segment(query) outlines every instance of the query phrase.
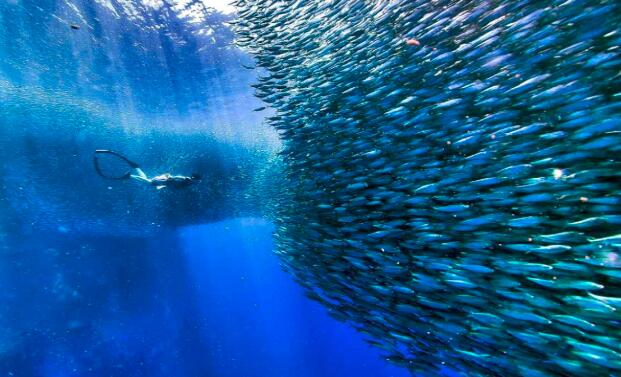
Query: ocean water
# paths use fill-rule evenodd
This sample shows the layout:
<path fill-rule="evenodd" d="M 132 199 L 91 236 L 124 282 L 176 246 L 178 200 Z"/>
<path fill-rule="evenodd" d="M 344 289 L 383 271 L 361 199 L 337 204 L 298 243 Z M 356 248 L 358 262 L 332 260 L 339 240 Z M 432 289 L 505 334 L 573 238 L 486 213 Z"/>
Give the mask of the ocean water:
<path fill-rule="evenodd" d="M 0 2 L 0 151 L 2 171 L 0 193 L 0 376 L 69 376 L 405 376 L 404 370 L 388 364 L 353 328 L 329 316 L 325 308 L 306 297 L 291 276 L 281 270 L 272 239 L 274 228 L 265 215 L 265 204 L 260 190 L 280 146 L 277 134 L 263 122 L 264 115 L 251 110 L 261 105 L 251 91 L 257 74 L 242 67 L 252 58 L 232 46 L 233 33 L 223 22 L 231 19 L 230 7 L 220 2 L 199 2 L 9 0 Z M 200 172 L 204 180 L 185 191 L 158 190 L 133 181 L 108 181 L 96 174 L 92 161 L 95 148 L 116 149 L 139 163 L 148 174 Z"/>
<path fill-rule="evenodd" d="M 304 296 L 301 289 L 280 268 L 272 249 L 273 226 L 266 220 L 258 218 L 238 218 L 209 224 L 189 226 L 148 238 L 78 236 L 66 233 L 40 234 L 34 239 L 12 240 L 10 250 L 3 251 L 0 284 L 2 288 L 2 329 L 0 367 L 3 375 L 26 376 L 337 376 L 349 375 L 372 376 L 405 376 L 405 372 L 388 364 L 350 328 L 329 317 L 324 308 Z"/>
<path fill-rule="evenodd" d="M 423 0 L 224 0 L 0 0 L 0 376 L 433 376 L 616 377 L 621 370 L 621 49 L 621 2 L 614 0 L 489 1 Z M 167 173 L 196 177 L 186 188 L 164 187 L 129 177 L 135 163 L 151 178 Z"/>

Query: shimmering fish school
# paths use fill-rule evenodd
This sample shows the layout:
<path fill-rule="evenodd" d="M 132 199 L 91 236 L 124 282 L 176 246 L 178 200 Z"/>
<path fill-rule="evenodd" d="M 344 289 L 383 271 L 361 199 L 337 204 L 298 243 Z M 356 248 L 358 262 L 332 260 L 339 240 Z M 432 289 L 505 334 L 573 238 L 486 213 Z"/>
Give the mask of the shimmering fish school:
<path fill-rule="evenodd" d="M 323 303 L 336 318 L 349 322 L 386 353 L 386 358 L 418 375 L 436 375 L 447 369 L 465 376 L 621 376 L 621 4 L 618 0 L 480 1 L 238 0 L 237 44 L 254 54 L 260 78 L 255 86 L 257 96 L 276 112 L 268 119 L 283 137 L 286 181 L 278 207 L 277 247 L 284 265 L 307 290 L 309 296 Z"/>

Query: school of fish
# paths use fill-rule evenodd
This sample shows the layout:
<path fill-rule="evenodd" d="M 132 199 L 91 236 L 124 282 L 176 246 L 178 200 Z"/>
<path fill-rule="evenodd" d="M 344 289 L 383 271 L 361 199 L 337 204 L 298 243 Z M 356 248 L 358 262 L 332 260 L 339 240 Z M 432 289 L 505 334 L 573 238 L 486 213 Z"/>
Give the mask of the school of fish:
<path fill-rule="evenodd" d="M 385 350 L 386 358 L 417 375 L 435 375 L 450 372 L 466 376 L 621 376 L 621 3 L 617 0 L 489 0 L 485 1 L 427 0 L 237 0 L 236 44 L 254 55 L 257 72 L 256 95 L 275 111 L 267 120 L 278 130 L 285 145 L 281 154 L 286 175 L 277 204 L 277 250 L 285 269 L 294 275 L 310 296 L 324 304 L 332 315 L 355 326 L 372 344 Z"/>

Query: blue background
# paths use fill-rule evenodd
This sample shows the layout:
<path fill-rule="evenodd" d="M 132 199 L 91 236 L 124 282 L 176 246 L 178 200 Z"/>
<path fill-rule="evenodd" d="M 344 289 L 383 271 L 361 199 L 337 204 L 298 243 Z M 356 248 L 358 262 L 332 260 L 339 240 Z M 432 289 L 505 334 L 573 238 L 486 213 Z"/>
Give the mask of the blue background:
<path fill-rule="evenodd" d="M 41 235 L 27 239 L 10 239 L 11 248 L 3 251 L 0 266 L 0 326 L 1 330 L 0 375 L 31 376 L 202 376 L 237 377 L 272 376 L 406 376 L 405 372 L 384 362 L 377 350 L 363 342 L 361 336 L 348 326 L 329 317 L 323 307 L 305 297 L 289 275 L 281 271 L 276 254 L 272 253 L 272 224 L 257 218 L 240 218 L 216 223 L 186 227 L 148 239 L 115 237 L 83 237 L 62 233 Z"/>

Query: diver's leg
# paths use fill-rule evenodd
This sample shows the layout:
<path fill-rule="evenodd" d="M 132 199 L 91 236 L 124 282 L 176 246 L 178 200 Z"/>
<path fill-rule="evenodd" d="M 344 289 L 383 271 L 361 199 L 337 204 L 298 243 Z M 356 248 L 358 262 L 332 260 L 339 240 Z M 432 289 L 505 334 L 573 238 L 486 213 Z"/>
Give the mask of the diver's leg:
<path fill-rule="evenodd" d="M 130 178 L 143 182 L 150 183 L 152 182 L 148 179 L 140 176 L 134 175 L 130 175 Z"/>
<path fill-rule="evenodd" d="M 137 176 L 143 179 L 148 180 L 148 178 L 146 174 L 138 167 L 134 168 L 134 170 L 137 174 Z"/>
<path fill-rule="evenodd" d="M 134 170 L 136 174 L 131 174 L 130 177 L 136 180 L 144 182 L 151 183 L 151 181 L 143 171 L 139 168 L 135 168 Z"/>

